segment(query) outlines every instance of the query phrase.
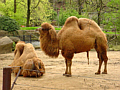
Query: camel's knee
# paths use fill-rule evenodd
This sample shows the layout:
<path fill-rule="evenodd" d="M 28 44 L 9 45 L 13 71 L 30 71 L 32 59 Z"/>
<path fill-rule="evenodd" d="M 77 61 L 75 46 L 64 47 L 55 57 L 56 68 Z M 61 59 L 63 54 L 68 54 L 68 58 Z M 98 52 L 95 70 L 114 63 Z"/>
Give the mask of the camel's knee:
<path fill-rule="evenodd" d="M 106 53 L 102 53 L 101 57 L 104 62 L 107 62 L 108 60 L 108 58 Z"/>

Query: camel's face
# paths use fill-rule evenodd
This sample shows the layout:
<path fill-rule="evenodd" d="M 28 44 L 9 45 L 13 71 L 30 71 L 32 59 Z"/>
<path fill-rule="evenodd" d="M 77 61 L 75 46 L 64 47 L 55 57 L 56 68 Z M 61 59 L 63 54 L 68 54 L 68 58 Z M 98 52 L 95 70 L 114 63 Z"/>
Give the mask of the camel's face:
<path fill-rule="evenodd" d="M 35 30 L 38 31 L 39 31 L 40 35 L 41 34 L 47 33 L 51 28 L 51 25 L 48 23 L 44 23 L 40 26 L 42 27 Z"/>

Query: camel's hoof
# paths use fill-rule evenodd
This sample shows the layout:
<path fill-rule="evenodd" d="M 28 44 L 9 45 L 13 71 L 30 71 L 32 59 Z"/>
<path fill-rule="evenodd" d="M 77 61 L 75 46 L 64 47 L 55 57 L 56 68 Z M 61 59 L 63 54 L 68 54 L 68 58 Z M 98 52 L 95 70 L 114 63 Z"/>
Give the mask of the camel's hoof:
<path fill-rule="evenodd" d="M 107 72 L 102 72 L 102 74 L 107 74 Z"/>
<path fill-rule="evenodd" d="M 99 75 L 100 73 L 101 72 L 96 72 L 95 75 Z"/>
<path fill-rule="evenodd" d="M 63 74 L 63 76 L 71 77 L 73 75 L 67 74 Z"/>
<path fill-rule="evenodd" d="M 66 74 L 63 74 L 63 76 L 66 76 Z"/>
<path fill-rule="evenodd" d="M 71 77 L 73 75 L 67 74 L 66 75 L 67 77 Z"/>

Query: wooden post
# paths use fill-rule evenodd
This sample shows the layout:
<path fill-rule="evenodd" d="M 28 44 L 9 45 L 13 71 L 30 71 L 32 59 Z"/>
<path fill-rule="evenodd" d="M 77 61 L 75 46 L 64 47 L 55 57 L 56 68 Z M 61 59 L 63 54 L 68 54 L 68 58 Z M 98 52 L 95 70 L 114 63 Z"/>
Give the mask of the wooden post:
<path fill-rule="evenodd" d="M 4 67 L 3 70 L 3 89 L 1 90 L 11 90 L 11 67 Z"/>

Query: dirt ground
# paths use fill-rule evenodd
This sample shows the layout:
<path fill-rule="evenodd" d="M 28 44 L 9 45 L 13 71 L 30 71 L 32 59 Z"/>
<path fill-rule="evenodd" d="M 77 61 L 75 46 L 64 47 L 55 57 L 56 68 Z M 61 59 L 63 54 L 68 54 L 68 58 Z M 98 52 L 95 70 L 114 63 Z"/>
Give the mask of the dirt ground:
<path fill-rule="evenodd" d="M 108 59 L 109 57 L 108 66 L 108 74 L 104 75 L 106 74 L 95 75 L 94 73 L 97 71 L 98 67 L 98 60 L 97 55 L 95 51 L 90 51 L 90 62 L 89 66 L 87 63 L 88 63 L 86 55 L 86 52 L 77 54 L 74 55 L 72 66 L 72 77 L 67 77 L 63 76 L 63 74 L 65 70 L 65 64 L 64 59 L 61 54 L 60 54 L 58 58 L 54 59 L 55 58 L 50 58 L 43 53 L 42 51 L 38 50 L 36 50 L 36 52 L 38 56 L 43 62 L 45 66 L 46 70 L 46 72 L 43 76 L 38 78 L 22 77 L 23 76 L 18 77 L 16 84 L 13 89 L 14 90 L 120 90 L 120 51 L 108 51 Z M 12 63 L 14 55 L 13 52 L 12 53 L 4 54 L 0 54 L 0 90 L 2 90 L 2 86 L 3 72 L 2 68 Z M 15 78 L 14 74 L 11 74 L 11 84 L 12 84 Z M 104 64 L 102 67 L 102 72 L 103 70 L 103 68 Z"/>

